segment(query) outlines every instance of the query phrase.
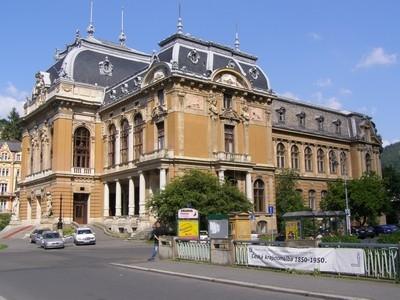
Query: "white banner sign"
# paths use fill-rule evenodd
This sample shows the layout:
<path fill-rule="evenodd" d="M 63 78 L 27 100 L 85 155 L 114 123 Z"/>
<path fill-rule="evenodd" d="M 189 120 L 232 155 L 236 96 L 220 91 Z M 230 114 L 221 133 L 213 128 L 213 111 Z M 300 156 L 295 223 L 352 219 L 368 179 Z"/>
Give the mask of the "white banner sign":
<path fill-rule="evenodd" d="M 364 258 L 364 251 L 360 249 L 328 248 L 301 248 L 279 247 L 268 246 L 248 245 L 248 265 L 286 269 L 291 269 L 309 271 L 319 270 L 321 272 L 328 272 L 339 273 L 356 274 L 365 275 Z"/>
<path fill-rule="evenodd" d="M 188 208 L 185 208 L 178 210 L 178 219 L 198 219 L 199 215 L 197 210 L 196 209 Z"/>

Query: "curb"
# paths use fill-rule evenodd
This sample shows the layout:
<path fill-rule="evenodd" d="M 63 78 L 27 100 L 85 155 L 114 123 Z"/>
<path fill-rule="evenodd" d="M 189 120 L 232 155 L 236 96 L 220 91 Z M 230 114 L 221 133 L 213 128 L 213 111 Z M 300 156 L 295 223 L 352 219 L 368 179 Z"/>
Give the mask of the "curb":
<path fill-rule="evenodd" d="M 257 289 L 275 292 L 282 293 L 304 296 L 310 297 L 314 297 L 322 299 L 337 300 L 370 300 L 366 298 L 353 297 L 349 296 L 338 295 L 301 290 L 285 288 L 281 287 L 257 284 L 226 279 L 216 278 L 191 274 L 175 272 L 138 266 L 115 263 L 110 263 L 110 265 L 125 268 L 168 275 L 205 281 L 238 286 Z"/>

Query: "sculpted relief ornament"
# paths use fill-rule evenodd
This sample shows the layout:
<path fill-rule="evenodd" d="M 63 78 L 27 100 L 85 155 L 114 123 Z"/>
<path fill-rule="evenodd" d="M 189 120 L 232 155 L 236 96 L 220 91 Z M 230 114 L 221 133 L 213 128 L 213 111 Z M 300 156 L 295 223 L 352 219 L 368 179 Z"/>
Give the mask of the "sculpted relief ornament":
<path fill-rule="evenodd" d="M 44 217 L 49 217 L 53 215 L 52 206 L 52 197 L 50 192 L 47 192 L 46 195 L 46 210 L 44 214 Z"/>
<path fill-rule="evenodd" d="M 215 119 L 216 118 L 218 117 L 219 112 L 218 112 L 216 96 L 212 95 L 207 99 L 208 107 L 208 112 L 211 117 Z"/>
<path fill-rule="evenodd" d="M 250 121 L 250 117 L 249 108 L 247 104 L 248 103 L 244 103 L 242 107 L 242 110 L 241 117 L 244 122 L 247 123 Z"/>
<path fill-rule="evenodd" d="M 12 204 L 12 219 L 14 220 L 18 220 L 19 218 L 19 211 L 20 203 L 19 198 L 17 195 L 14 199 L 14 200 Z"/>
<path fill-rule="evenodd" d="M 163 105 L 158 105 L 154 107 L 151 113 L 151 117 L 154 122 L 156 122 L 160 120 L 166 115 L 167 115 L 167 108 Z"/>

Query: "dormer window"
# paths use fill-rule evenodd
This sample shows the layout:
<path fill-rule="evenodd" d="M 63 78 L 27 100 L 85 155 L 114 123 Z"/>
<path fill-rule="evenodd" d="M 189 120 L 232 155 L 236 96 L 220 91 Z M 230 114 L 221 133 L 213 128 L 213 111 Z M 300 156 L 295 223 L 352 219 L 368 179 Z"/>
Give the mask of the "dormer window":
<path fill-rule="evenodd" d="M 279 124 L 280 123 L 285 123 L 286 111 L 287 110 L 283 107 L 280 108 L 276 110 L 278 119 Z"/>
<path fill-rule="evenodd" d="M 305 128 L 305 119 L 306 115 L 305 112 L 300 112 L 302 113 L 297 114 L 299 127 L 304 128 Z"/>
<path fill-rule="evenodd" d="M 223 96 L 223 101 L 224 109 L 232 109 L 232 95 L 224 93 Z"/>
<path fill-rule="evenodd" d="M 324 131 L 324 117 L 322 116 L 320 116 L 316 118 L 318 129 L 320 131 Z"/>
<path fill-rule="evenodd" d="M 335 127 L 335 133 L 340 135 L 341 133 L 341 125 L 342 123 L 340 119 L 338 119 L 333 122 L 333 123 Z"/>

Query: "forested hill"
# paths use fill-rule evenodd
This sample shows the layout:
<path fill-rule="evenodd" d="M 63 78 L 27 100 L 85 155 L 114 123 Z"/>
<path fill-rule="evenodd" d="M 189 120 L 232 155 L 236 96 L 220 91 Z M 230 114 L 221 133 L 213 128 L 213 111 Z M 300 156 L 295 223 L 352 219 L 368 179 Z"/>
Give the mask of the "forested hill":
<path fill-rule="evenodd" d="M 400 172 L 400 142 L 398 142 L 387 146 L 383 149 L 382 158 L 382 167 L 392 166 L 394 168 L 399 172 Z"/>

